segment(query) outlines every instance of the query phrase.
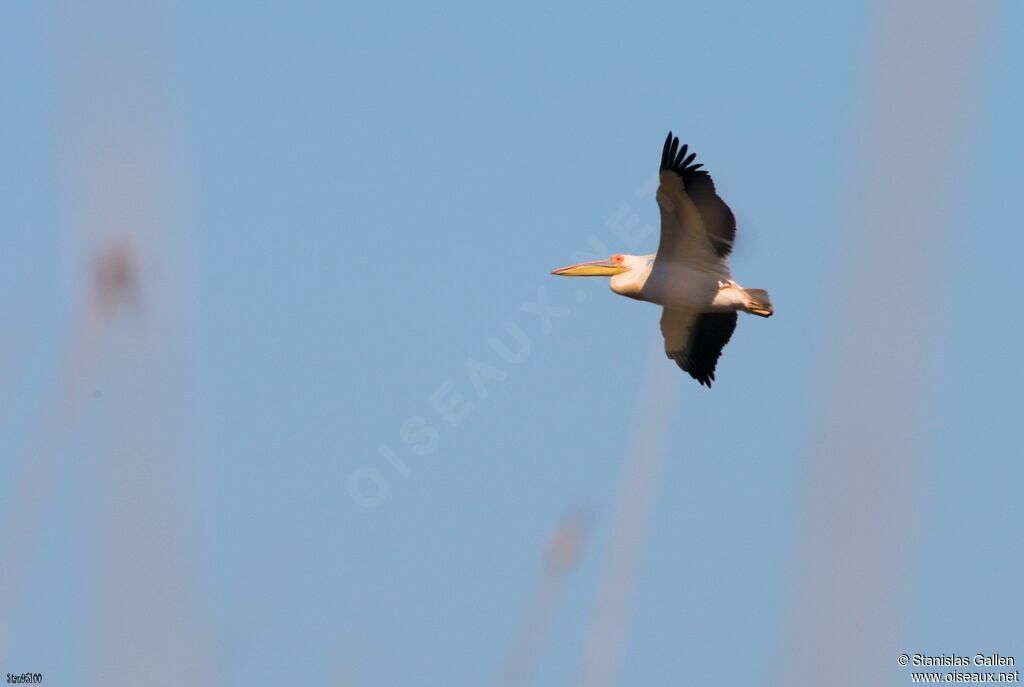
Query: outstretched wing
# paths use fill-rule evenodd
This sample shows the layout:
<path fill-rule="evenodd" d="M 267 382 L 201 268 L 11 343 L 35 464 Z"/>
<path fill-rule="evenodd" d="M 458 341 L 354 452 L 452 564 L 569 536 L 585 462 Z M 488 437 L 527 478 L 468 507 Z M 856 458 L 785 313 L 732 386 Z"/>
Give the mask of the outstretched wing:
<path fill-rule="evenodd" d="M 715 368 L 722 351 L 730 339 L 736 327 L 738 316 L 735 311 L 706 313 L 667 307 L 662 310 L 661 327 L 667 356 L 702 385 L 711 386 L 715 378 Z"/>
<path fill-rule="evenodd" d="M 730 208 L 717 194 L 711 176 L 697 164 L 693 164 L 695 153 L 687 155 L 688 145 L 679 146 L 679 139 L 669 132 L 663 148 L 660 170 L 660 184 L 656 195 L 661 214 L 661 233 L 657 259 L 664 262 L 680 260 L 712 268 L 721 265 L 731 251 L 735 238 L 735 218 Z"/>

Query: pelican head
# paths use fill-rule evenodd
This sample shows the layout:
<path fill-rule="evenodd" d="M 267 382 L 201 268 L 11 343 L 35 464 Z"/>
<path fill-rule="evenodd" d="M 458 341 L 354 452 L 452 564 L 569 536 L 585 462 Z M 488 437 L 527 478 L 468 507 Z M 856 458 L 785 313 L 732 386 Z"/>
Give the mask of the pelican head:
<path fill-rule="evenodd" d="M 635 261 L 639 259 L 635 256 L 616 254 L 607 259 L 584 262 L 553 270 L 550 274 L 562 276 L 614 276 L 631 270 L 635 265 Z"/>

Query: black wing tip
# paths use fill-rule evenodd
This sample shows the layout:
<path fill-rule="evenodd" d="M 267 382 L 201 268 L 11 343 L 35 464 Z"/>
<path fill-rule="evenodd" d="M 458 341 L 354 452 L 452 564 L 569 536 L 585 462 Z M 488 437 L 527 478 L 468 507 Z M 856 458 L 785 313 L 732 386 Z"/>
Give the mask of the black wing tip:
<path fill-rule="evenodd" d="M 723 312 L 705 313 L 699 316 L 690 335 L 690 340 L 685 348 L 677 351 L 667 352 L 667 356 L 675 361 L 677 365 L 700 384 L 710 389 L 714 381 L 717 365 L 723 350 L 730 340 L 735 329 L 739 314 L 733 312 Z"/>
<path fill-rule="evenodd" d="M 707 370 L 698 366 L 683 352 L 669 353 L 668 357 L 674 361 L 680 369 L 688 374 L 701 385 L 711 388 L 715 378 L 715 369 Z"/>
<path fill-rule="evenodd" d="M 670 130 L 664 143 L 660 167 L 660 171 L 672 171 L 679 175 L 685 180 L 707 174 L 706 170 L 701 170 L 702 164 L 692 164 L 696 157 L 696 153 L 687 154 L 689 150 L 688 144 L 679 145 L 679 138 Z"/>
<path fill-rule="evenodd" d="M 687 372 L 701 385 L 711 388 L 715 378 L 715 372 L 713 371 L 698 370 L 688 369 Z"/>

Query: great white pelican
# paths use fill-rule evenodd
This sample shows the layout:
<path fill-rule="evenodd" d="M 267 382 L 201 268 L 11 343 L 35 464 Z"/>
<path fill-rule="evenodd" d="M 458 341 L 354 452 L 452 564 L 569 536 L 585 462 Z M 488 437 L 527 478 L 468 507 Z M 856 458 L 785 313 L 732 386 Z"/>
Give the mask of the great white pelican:
<path fill-rule="evenodd" d="M 766 290 L 744 288 L 732 280 L 728 260 L 735 238 L 735 218 L 727 204 L 717 195 L 713 181 L 701 164 L 692 164 L 695 156 L 669 131 L 662 153 L 659 185 L 656 196 L 661 218 L 660 241 L 656 255 L 616 254 L 607 259 L 581 263 L 554 270 L 551 274 L 565 276 L 609 276 L 611 289 L 617 294 L 662 305 L 661 327 L 667 356 L 702 385 L 712 386 L 718 359 L 735 330 L 739 310 L 766 318 L 774 313 Z"/>

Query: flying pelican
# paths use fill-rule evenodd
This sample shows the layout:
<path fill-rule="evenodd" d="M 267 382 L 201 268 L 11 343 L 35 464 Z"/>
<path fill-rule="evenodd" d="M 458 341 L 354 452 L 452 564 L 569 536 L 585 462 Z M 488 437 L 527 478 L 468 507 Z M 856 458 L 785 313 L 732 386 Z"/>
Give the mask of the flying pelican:
<path fill-rule="evenodd" d="M 716 193 L 713 181 L 701 164 L 692 164 L 696 154 L 687 154 L 688 146 L 679 147 L 679 139 L 669 132 L 663 150 L 660 168 L 660 183 L 656 195 L 661 217 L 660 241 L 656 255 L 641 256 L 614 254 L 609 259 L 586 262 L 554 270 L 551 274 L 565 276 L 610 276 L 610 288 L 617 294 L 663 306 L 661 326 L 667 356 L 702 385 L 711 386 L 718 358 L 735 330 L 739 310 L 768 318 L 774 313 L 766 290 L 744 289 L 732 279 L 727 259 L 734 242 L 736 225 L 732 211 Z"/>

